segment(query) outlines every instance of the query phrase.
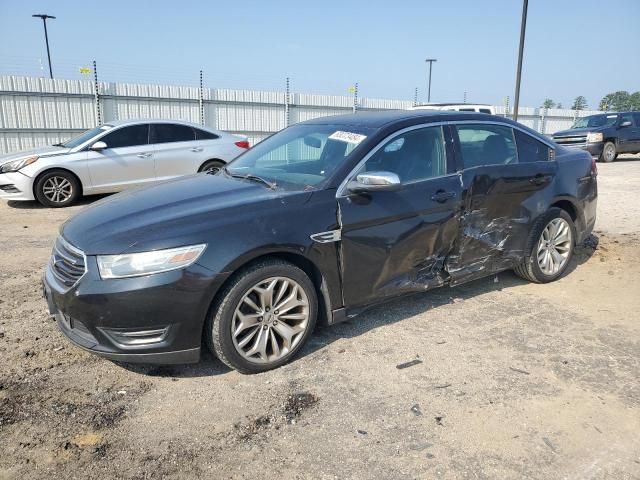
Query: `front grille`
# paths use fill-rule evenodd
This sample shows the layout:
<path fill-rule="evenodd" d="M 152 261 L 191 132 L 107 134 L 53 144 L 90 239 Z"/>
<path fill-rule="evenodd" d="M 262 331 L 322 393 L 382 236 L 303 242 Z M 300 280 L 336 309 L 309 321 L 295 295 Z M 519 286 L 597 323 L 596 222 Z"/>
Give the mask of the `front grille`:
<path fill-rule="evenodd" d="M 573 136 L 554 137 L 554 141 L 560 145 L 567 147 L 585 148 L 587 141 L 587 135 L 576 135 Z"/>
<path fill-rule="evenodd" d="M 61 237 L 58 237 L 53 249 L 51 261 L 51 270 L 56 279 L 69 288 L 75 285 L 79 279 L 83 276 L 86 271 L 86 265 L 84 253 L 67 242 Z"/>

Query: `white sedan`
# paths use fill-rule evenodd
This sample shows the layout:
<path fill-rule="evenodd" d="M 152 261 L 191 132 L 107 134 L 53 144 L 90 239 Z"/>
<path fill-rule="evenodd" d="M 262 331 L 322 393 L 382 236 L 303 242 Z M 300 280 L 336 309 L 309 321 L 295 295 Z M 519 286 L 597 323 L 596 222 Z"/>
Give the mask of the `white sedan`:
<path fill-rule="evenodd" d="M 75 138 L 52 146 L 0 157 L 0 197 L 9 200 L 38 200 L 41 204 L 51 207 L 63 207 L 73 204 L 80 196 L 116 192 L 129 188 L 150 184 L 183 175 L 206 171 L 215 172 L 250 147 L 247 138 L 181 121 L 147 120 L 127 120 L 111 122 L 87 131 Z"/>

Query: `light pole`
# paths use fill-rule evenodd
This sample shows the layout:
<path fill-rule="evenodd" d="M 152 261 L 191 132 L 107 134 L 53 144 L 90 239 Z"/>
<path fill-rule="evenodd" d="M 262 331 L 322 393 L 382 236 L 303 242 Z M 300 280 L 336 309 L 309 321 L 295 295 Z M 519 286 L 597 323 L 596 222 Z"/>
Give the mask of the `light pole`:
<path fill-rule="evenodd" d="M 54 19 L 57 17 L 44 14 L 35 14 L 31 16 L 33 17 L 41 18 L 43 22 L 44 28 L 45 37 L 47 52 L 50 75 L 50 78 L 53 79 L 51 62 L 49 44 L 48 40 L 48 36 L 46 20 L 49 19 Z"/>
<path fill-rule="evenodd" d="M 528 0 L 523 0 L 523 6 L 521 22 L 521 27 L 518 60 L 516 80 L 516 84 L 514 104 L 514 109 L 513 120 L 517 122 L 518 115 L 519 101 L 521 77 L 522 66 L 524 45 L 525 37 L 527 14 L 528 4 Z"/>
<path fill-rule="evenodd" d="M 429 63 L 429 67 L 428 88 L 428 96 L 427 103 L 430 103 L 430 94 L 431 86 L 432 68 L 432 64 L 438 60 L 434 58 L 428 58 L 424 60 L 426 61 L 425 62 Z"/>

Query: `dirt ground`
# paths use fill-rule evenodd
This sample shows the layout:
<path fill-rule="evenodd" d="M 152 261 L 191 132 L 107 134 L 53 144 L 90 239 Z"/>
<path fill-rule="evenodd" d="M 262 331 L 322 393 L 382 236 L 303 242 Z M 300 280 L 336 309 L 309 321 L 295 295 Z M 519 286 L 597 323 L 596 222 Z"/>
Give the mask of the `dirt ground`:
<path fill-rule="evenodd" d="M 567 276 L 550 285 L 530 285 L 508 272 L 455 288 L 445 288 L 393 301 L 344 324 L 317 331 L 299 359 L 278 370 L 254 376 L 239 375 L 208 355 L 197 365 L 178 367 L 121 366 L 78 350 L 59 334 L 40 296 L 39 280 L 61 222 L 84 206 L 54 211 L 31 204 L 0 204 L 0 478 L 210 478 L 381 479 L 524 479 L 640 479 L 640 161 L 639 157 L 599 166 L 599 216 L 595 234 L 579 251 Z"/>

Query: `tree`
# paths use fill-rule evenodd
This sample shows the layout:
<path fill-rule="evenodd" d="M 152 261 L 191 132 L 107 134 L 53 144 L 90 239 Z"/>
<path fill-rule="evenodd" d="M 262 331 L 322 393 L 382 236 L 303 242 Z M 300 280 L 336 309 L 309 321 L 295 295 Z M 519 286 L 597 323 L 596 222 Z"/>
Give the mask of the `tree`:
<path fill-rule="evenodd" d="M 555 104 L 555 103 L 552 99 L 548 98 L 544 100 L 542 107 L 543 108 L 549 109 L 550 108 L 554 108 Z"/>
<path fill-rule="evenodd" d="M 599 107 L 600 110 L 618 111 L 625 111 L 631 109 L 631 100 L 632 96 L 626 91 L 617 91 L 612 93 L 605 95 L 600 102 Z"/>
<path fill-rule="evenodd" d="M 640 91 L 637 91 L 630 96 L 630 110 L 636 111 L 640 111 Z"/>
<path fill-rule="evenodd" d="M 557 103 L 556 108 L 559 109 L 563 109 L 563 107 L 561 103 Z"/>
<path fill-rule="evenodd" d="M 587 107 L 587 101 L 585 97 L 580 95 L 575 98 L 573 104 L 571 108 L 573 110 L 585 110 Z"/>

